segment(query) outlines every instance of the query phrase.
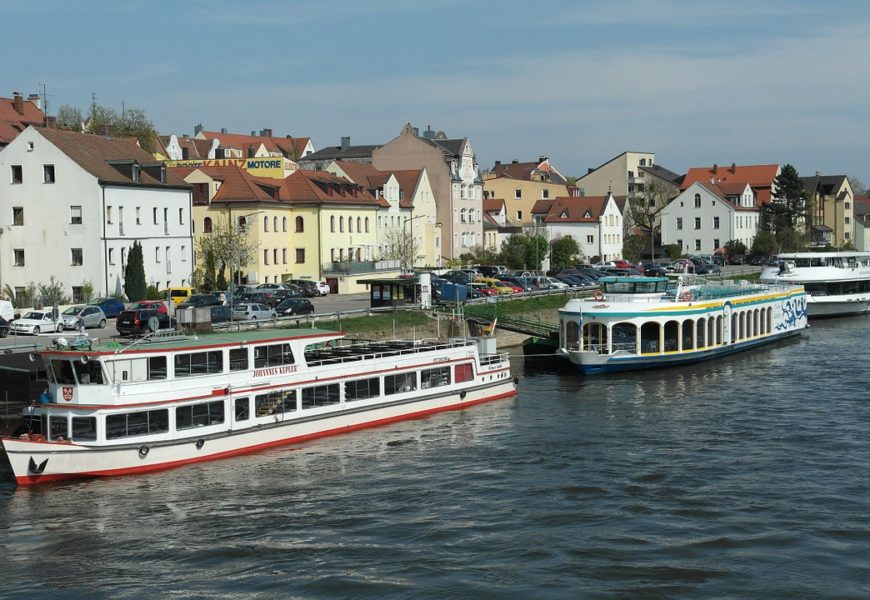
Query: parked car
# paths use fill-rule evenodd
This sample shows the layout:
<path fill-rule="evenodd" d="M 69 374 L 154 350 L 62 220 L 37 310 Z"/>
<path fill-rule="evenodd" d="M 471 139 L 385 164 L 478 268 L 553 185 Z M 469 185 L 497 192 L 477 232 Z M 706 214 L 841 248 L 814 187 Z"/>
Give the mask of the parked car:
<path fill-rule="evenodd" d="M 248 292 L 237 296 L 232 304 L 260 303 L 268 306 L 272 306 L 277 303 L 277 301 L 270 291 L 258 291 L 256 292 Z"/>
<path fill-rule="evenodd" d="M 735 254 L 728 257 L 728 264 L 733 265 L 740 265 L 744 264 L 744 255 Z"/>
<path fill-rule="evenodd" d="M 220 297 L 208 292 L 207 294 L 193 294 L 186 300 L 178 305 L 177 309 L 182 309 L 194 307 L 214 306 L 223 304 Z"/>
<path fill-rule="evenodd" d="M 233 320 L 239 321 L 248 320 L 267 320 L 277 317 L 277 312 L 265 304 L 259 303 L 244 303 L 233 306 Z"/>
<path fill-rule="evenodd" d="M 508 271 L 507 267 L 500 265 L 483 265 L 474 267 L 476 270 L 486 277 L 493 277 L 499 274 L 504 274 Z"/>
<path fill-rule="evenodd" d="M 478 291 L 487 296 L 496 296 L 500 294 L 500 290 L 497 289 L 490 284 L 486 283 L 478 282 L 473 282 L 466 285 Z"/>
<path fill-rule="evenodd" d="M 292 284 L 288 284 L 288 287 L 271 291 L 272 302 L 279 303 L 285 299 L 292 298 L 304 298 L 305 294 L 296 286 Z"/>
<path fill-rule="evenodd" d="M 664 277 L 668 274 L 665 268 L 659 265 L 650 265 L 645 267 L 644 275 L 651 277 Z"/>
<path fill-rule="evenodd" d="M 73 305 L 66 309 L 61 314 L 61 318 L 65 329 L 77 329 L 79 316 L 83 318 L 85 328 L 104 328 L 106 324 L 106 316 L 99 306 L 91 305 Z"/>
<path fill-rule="evenodd" d="M 299 279 L 291 279 L 286 282 L 299 287 L 307 297 L 312 297 L 321 295 L 315 282 L 311 280 Z"/>
<path fill-rule="evenodd" d="M 166 302 L 161 300 L 141 300 L 130 304 L 125 310 L 153 309 L 162 314 L 168 314 L 168 310 Z"/>
<path fill-rule="evenodd" d="M 94 300 L 92 304 L 99 306 L 107 318 L 116 318 L 125 308 L 125 304 L 119 299 L 112 297 L 104 297 Z"/>
<path fill-rule="evenodd" d="M 324 281 L 315 282 L 315 286 L 316 286 L 321 296 L 327 296 L 330 292 L 330 286 Z"/>
<path fill-rule="evenodd" d="M 186 301 L 193 293 L 192 288 L 185 286 L 179 287 L 171 287 L 160 291 L 160 293 L 163 298 L 167 298 L 177 305 Z"/>
<path fill-rule="evenodd" d="M 158 308 L 152 305 L 150 308 L 128 308 L 119 315 L 116 322 L 116 327 L 120 335 L 127 336 L 154 332 L 160 329 L 169 329 L 174 328 L 176 321 L 164 312 L 160 312 Z"/>
<path fill-rule="evenodd" d="M 569 284 L 554 277 L 547 277 L 546 282 L 549 289 L 566 289 L 571 288 Z"/>
<path fill-rule="evenodd" d="M 274 311 L 280 316 L 312 314 L 314 313 L 314 308 L 310 301 L 306 298 L 297 298 L 286 298 L 276 305 Z"/>
<path fill-rule="evenodd" d="M 52 332 L 62 332 L 64 327 L 59 315 L 56 319 L 51 310 L 40 310 L 27 312 L 22 318 L 14 320 L 11 324 L 11 332 L 18 334 L 28 334 L 37 335 L 41 333 Z"/>
<path fill-rule="evenodd" d="M 210 306 L 211 320 L 212 324 L 227 322 L 231 321 L 233 313 L 231 307 L 226 305 L 216 305 L 214 306 Z"/>
<path fill-rule="evenodd" d="M 0 338 L 4 338 L 8 335 L 10 328 L 10 324 L 7 320 L 0 316 Z"/>
<path fill-rule="evenodd" d="M 263 283 L 256 286 L 256 290 L 266 290 L 270 291 L 282 289 L 285 287 L 281 284 L 277 283 Z"/>
<path fill-rule="evenodd" d="M 767 257 L 759 255 L 755 255 L 749 259 L 748 263 L 754 266 L 765 266 L 769 261 Z"/>

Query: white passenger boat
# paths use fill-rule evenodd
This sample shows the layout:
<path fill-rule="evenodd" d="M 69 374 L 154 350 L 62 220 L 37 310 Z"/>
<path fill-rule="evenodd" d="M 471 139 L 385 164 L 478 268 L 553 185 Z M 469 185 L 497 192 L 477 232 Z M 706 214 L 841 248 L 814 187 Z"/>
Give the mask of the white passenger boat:
<path fill-rule="evenodd" d="M 23 485 L 80 477 L 109 476 L 150 471 L 235 455 L 467 406 L 516 395 L 507 354 L 481 354 L 473 340 L 344 343 L 342 333 L 313 329 L 276 329 L 202 335 L 198 337 L 152 338 L 123 347 L 117 344 L 70 348 L 66 344 L 39 352 L 51 381 L 40 403 L 24 409 L 24 424 L 17 435 L 1 439 L 16 481 Z"/>
<path fill-rule="evenodd" d="M 775 259 L 774 263 L 764 268 L 761 275 L 761 280 L 766 282 L 803 285 L 809 295 L 808 302 L 809 317 L 830 317 L 866 314 L 870 309 L 870 252 L 808 252 L 781 254 Z"/>
<path fill-rule="evenodd" d="M 799 334 L 807 325 L 807 296 L 801 286 L 767 285 L 728 281 L 709 282 L 684 276 L 674 281 L 656 277 L 613 277 L 600 279 L 603 289 L 592 298 L 571 300 L 560 311 L 560 352 L 585 374 L 616 372 L 671 366 L 711 359 Z"/>

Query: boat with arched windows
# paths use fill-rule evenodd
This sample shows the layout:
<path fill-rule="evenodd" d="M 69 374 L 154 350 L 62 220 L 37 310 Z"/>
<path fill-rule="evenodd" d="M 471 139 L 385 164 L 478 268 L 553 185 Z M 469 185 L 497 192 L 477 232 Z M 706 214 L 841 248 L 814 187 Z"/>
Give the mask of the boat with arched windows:
<path fill-rule="evenodd" d="M 807 303 L 809 318 L 860 315 L 870 312 L 870 252 L 844 251 L 840 252 L 805 252 L 780 254 L 761 273 L 760 280 L 764 282 L 797 285 L 803 285 L 808 294 Z"/>
<path fill-rule="evenodd" d="M 655 277 L 610 277 L 601 279 L 602 289 L 591 298 L 570 300 L 560 311 L 560 352 L 585 374 L 617 372 L 676 365 L 711 359 L 799 334 L 807 325 L 807 297 L 802 287 L 729 281 L 709 281 L 682 275 L 675 280 Z"/>
<path fill-rule="evenodd" d="M 126 346 L 115 343 L 90 345 L 84 340 L 57 344 L 33 357 L 44 362 L 50 382 L 39 403 L 24 409 L 22 428 L 13 436 L 1 439 L 16 482 L 23 485 L 81 477 L 108 476 L 151 471 L 240 454 L 468 406 L 516 395 L 507 353 L 482 353 L 473 339 L 348 342 L 342 333 L 315 329 L 276 329 L 204 334 L 196 337 L 153 335 Z"/>

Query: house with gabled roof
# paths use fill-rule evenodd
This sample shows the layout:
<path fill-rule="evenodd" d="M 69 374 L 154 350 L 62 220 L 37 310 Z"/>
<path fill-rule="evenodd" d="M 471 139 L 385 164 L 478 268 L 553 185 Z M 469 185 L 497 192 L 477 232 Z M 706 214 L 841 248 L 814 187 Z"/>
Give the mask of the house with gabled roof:
<path fill-rule="evenodd" d="M 662 245 L 677 244 L 682 255 L 701 254 L 711 254 L 722 249 L 729 241 L 736 240 L 751 248 L 760 223 L 760 211 L 755 190 L 748 181 L 721 181 L 717 183 L 702 180 L 694 182 L 660 212 Z"/>
<path fill-rule="evenodd" d="M 522 225 L 514 222 L 508 217 L 506 200 L 499 198 L 486 198 L 483 202 L 483 213 L 484 247 L 497 252 L 501 250 L 502 245 L 511 235 L 522 233 Z"/>
<path fill-rule="evenodd" d="M 546 156 L 541 156 L 537 161 L 521 162 L 517 160 L 507 163 L 496 161 L 492 170 L 483 174 L 484 198 L 505 198 L 506 208 L 511 219 L 517 223 L 532 224 L 531 210 L 537 200 L 554 198 L 569 195 L 566 178 L 551 164 Z"/>
<path fill-rule="evenodd" d="M 623 218 L 613 194 L 608 194 L 603 196 L 561 197 L 550 200 L 539 200 L 532 209 L 535 224 L 546 226 L 550 240 L 566 236 L 573 237 L 585 259 L 594 262 L 598 260 L 610 261 L 622 258 L 623 240 Z"/>
<path fill-rule="evenodd" d="M 750 165 L 739 166 L 732 162 L 731 167 L 722 167 L 715 163 L 710 167 L 695 167 L 688 170 L 680 186 L 681 192 L 685 190 L 695 182 L 704 181 L 718 186 L 724 184 L 747 184 L 752 188 L 757 206 L 769 203 L 775 195 L 775 180 L 781 170 L 778 164 Z"/>
<path fill-rule="evenodd" d="M 651 166 L 655 164 L 655 153 L 651 152 L 625 151 L 595 168 L 589 168 L 587 173 L 576 180 L 574 194 L 581 196 L 602 196 L 612 193 L 619 196 L 626 196 L 630 198 L 641 195 L 644 188 L 644 174 L 640 167 Z"/>
<path fill-rule="evenodd" d="M 832 245 L 838 247 L 855 243 L 855 233 L 854 194 L 847 175 L 833 175 L 827 176 L 817 173 L 813 176 L 800 178 L 812 202 L 811 231 L 811 245 L 818 246 Z"/>
<path fill-rule="evenodd" d="M 408 122 L 397 137 L 374 151 L 372 157 L 373 165 L 383 171 L 414 169 L 426 169 L 437 209 L 438 221 L 441 225 L 441 256 L 447 259 L 457 258 L 483 243 L 482 209 L 483 191 L 482 180 L 474 150 L 467 138 L 449 139 L 444 132 L 428 129 L 422 134 Z"/>
<path fill-rule="evenodd" d="M 404 231 L 413 238 L 417 252 L 413 266 L 419 267 L 430 266 L 441 267 L 440 244 L 441 228 L 438 224 L 433 192 L 425 169 L 414 169 L 381 171 L 367 163 L 350 163 L 342 161 L 332 161 L 324 170 L 364 186 L 380 203 L 377 220 L 378 235 L 381 257 L 388 255 L 390 239 L 395 239 L 400 231 Z"/>
<path fill-rule="evenodd" d="M 0 152 L 0 170 L 8 174 L 0 192 L 0 215 L 9 215 L 9 220 L 0 222 L 0 280 L 18 295 L 32 282 L 45 283 L 54 275 L 74 301 L 82 301 L 85 286 L 90 283 L 97 295 L 110 295 L 121 289 L 128 251 L 136 240 L 142 244 L 146 282 L 159 288 L 189 285 L 193 269 L 193 242 L 191 232 L 191 187 L 159 163 L 133 139 L 114 138 L 41 127 L 30 126 Z"/>
<path fill-rule="evenodd" d="M 42 109 L 41 98 L 38 94 L 32 94 L 26 99 L 16 91 L 11 98 L 0 98 L 0 148 L 6 146 L 29 126 L 42 126 L 46 124 L 46 116 Z"/>
<path fill-rule="evenodd" d="M 220 229 L 221 225 L 231 223 L 246 234 L 251 245 L 255 250 L 252 260 L 240 265 L 218 265 L 218 269 L 224 269 L 224 278 L 246 284 L 279 283 L 295 277 L 300 269 L 300 256 L 296 253 L 295 234 L 306 227 L 304 221 L 296 219 L 282 180 L 254 176 L 240 165 L 206 165 L 195 167 L 170 167 L 173 171 L 193 186 L 193 218 L 195 243 L 199 249 L 202 238 Z M 203 266 L 205 257 L 197 255 L 197 266 Z"/>
<path fill-rule="evenodd" d="M 198 124 L 194 138 L 211 141 L 216 139 L 218 143 L 214 158 L 259 158 L 271 156 L 280 156 L 298 163 L 303 158 L 313 153 L 314 149 L 313 143 L 309 137 L 294 137 L 288 134 L 284 137 L 274 136 L 271 128 L 264 129 L 259 132 L 251 131 L 250 135 L 230 133 L 224 128 L 217 132 L 201 129 Z"/>

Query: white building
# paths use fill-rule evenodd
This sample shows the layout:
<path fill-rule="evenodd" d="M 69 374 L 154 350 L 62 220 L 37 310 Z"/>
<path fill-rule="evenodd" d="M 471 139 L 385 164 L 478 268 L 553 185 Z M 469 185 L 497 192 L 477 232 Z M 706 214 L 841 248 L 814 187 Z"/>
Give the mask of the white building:
<path fill-rule="evenodd" d="M 589 261 L 597 257 L 604 261 L 610 261 L 622 258 L 623 242 L 623 216 L 612 194 L 604 196 L 566 197 L 538 201 L 533 209 L 533 217 L 536 224 L 544 224 L 547 228 L 550 241 L 565 236 L 573 237 L 581 251 L 585 260 Z"/>
<path fill-rule="evenodd" d="M 714 183 L 699 181 L 692 184 L 660 212 L 662 245 L 679 244 L 682 254 L 704 253 L 711 254 L 731 240 L 737 240 L 751 248 L 759 225 L 759 210 L 756 205 L 755 193 L 749 183 Z"/>
<path fill-rule="evenodd" d="M 0 283 L 20 295 L 30 283 L 48 283 L 52 275 L 63 285 L 64 293 L 79 302 L 84 284 L 90 283 L 97 295 L 114 294 L 123 283 L 127 254 L 134 241 L 139 241 L 143 248 L 146 283 L 160 287 L 188 285 L 193 267 L 193 245 L 191 231 L 191 187 L 171 173 L 133 141 L 65 131 L 29 127 L 0 153 L 0 170 L 8 175 L 0 186 Z"/>

